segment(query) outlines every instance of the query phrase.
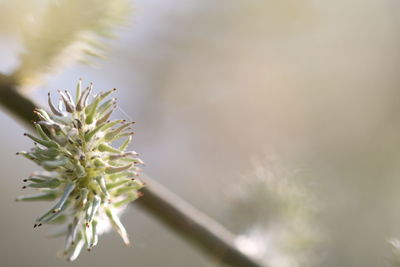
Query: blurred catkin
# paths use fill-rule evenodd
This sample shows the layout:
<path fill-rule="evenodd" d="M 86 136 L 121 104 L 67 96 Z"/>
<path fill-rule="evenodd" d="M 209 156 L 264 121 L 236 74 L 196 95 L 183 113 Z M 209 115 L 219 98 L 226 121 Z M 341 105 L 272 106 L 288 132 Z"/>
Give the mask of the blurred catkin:
<path fill-rule="evenodd" d="M 256 161 L 254 170 L 243 178 L 239 184 L 233 188 L 235 199 L 235 216 L 240 217 L 242 232 L 236 239 L 237 245 L 244 251 L 252 255 L 272 267 L 295 267 L 314 266 L 318 260 L 315 253 L 317 245 L 320 241 L 320 231 L 315 220 L 315 216 L 318 211 L 314 197 L 311 191 L 304 182 L 299 171 L 291 171 L 283 168 L 277 160 Z"/>
<path fill-rule="evenodd" d="M 20 56 L 20 64 L 14 73 L 14 75 L 21 85 L 30 84 L 36 82 L 43 74 L 57 70 L 61 67 L 77 61 L 87 61 L 87 56 L 92 57 L 102 56 L 105 46 L 100 38 L 111 38 L 115 37 L 112 31 L 116 25 L 121 25 L 125 20 L 132 8 L 127 0 L 87 0 L 83 1 L 75 0 L 61 0 L 57 1 L 50 1 L 46 10 L 41 14 L 32 15 L 32 22 L 26 27 L 22 29 L 22 35 L 24 52 Z"/>

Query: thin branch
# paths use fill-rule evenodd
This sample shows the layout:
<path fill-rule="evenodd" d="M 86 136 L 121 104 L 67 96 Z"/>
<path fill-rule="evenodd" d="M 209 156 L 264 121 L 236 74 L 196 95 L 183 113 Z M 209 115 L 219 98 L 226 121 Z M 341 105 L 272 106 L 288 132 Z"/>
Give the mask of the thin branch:
<path fill-rule="evenodd" d="M 219 262 L 235 266 L 258 267 L 263 266 L 241 252 L 234 244 L 234 235 L 228 231 L 221 225 L 179 197 L 157 182 L 147 177 L 142 177 L 147 186 L 143 190 L 144 196 L 137 201 L 140 207 L 161 221 L 179 235 L 190 241 L 209 255 L 213 257 Z"/>
<path fill-rule="evenodd" d="M 232 266 L 245 267 L 259 267 L 263 266 L 239 250 L 234 243 L 234 235 L 228 231 L 221 225 L 192 206 L 160 184 L 148 177 L 144 177 L 147 186 L 142 190 L 144 196 L 136 202 L 141 208 L 155 217 L 176 233 L 192 243 L 218 262 Z M 34 108 L 39 107 L 33 101 L 23 94 L 17 91 L 17 83 L 11 77 L 0 74 L 0 103 L 7 111 L 30 127 L 34 126 L 30 122 L 35 119 L 33 112 Z"/>
<path fill-rule="evenodd" d="M 33 113 L 33 109 L 39 106 L 26 96 L 20 93 L 16 90 L 17 86 L 17 81 L 10 76 L 0 74 L 0 105 L 6 109 L 10 114 L 18 119 L 22 122 L 27 126 L 32 127 L 31 121 L 37 119 Z"/>

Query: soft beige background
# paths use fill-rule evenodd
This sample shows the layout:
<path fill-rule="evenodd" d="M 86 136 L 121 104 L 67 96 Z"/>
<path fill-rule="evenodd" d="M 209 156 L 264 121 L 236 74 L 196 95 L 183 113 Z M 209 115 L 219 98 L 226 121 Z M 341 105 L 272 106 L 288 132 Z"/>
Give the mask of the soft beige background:
<path fill-rule="evenodd" d="M 322 209 L 318 217 L 326 238 L 320 249 L 321 266 L 366 267 L 386 266 L 391 251 L 385 239 L 400 236 L 400 133 L 399 104 L 400 32 L 399 2 L 392 0 L 311 1 L 280 0 L 218 1 L 136 0 L 136 11 L 129 26 L 119 32 L 121 38 L 113 43 L 107 60 L 96 60 L 97 68 L 75 65 L 59 73 L 47 76 L 43 85 L 31 96 L 43 104 L 48 90 L 73 88 L 77 79 L 82 76 L 85 81 L 93 81 L 99 90 L 117 87 L 120 108 L 135 121 L 137 134 L 132 148 L 139 152 L 147 163 L 146 172 L 194 205 L 236 232 L 240 231 L 236 221 L 252 219 L 232 213 L 232 198 L 229 188 L 239 182 L 241 177 L 252 171 L 252 160 L 274 155 L 288 168 L 301 169 L 308 177 Z M 13 198 L 21 192 L 21 180 L 37 167 L 14 155 L 15 151 L 29 148 L 30 142 L 22 136 L 24 129 L 6 113 L 0 113 L 2 148 L 0 152 L 2 172 L 0 202 L 0 252 L 1 266 L 72 266 L 54 257 L 63 240 L 45 240 L 45 228 L 32 230 L 34 217 L 46 208 L 46 204 L 13 202 Z M 216 266 L 210 260 L 142 212 L 132 207 L 123 218 L 134 243 L 133 248 L 125 248 L 114 232 L 102 237 L 99 246 L 90 253 L 84 252 L 73 266 Z M 18 63 L 14 53 L 18 49 L 17 41 L 1 37 L 0 70 L 8 73 Z M 2 24 L 5 30 L 13 32 L 13 26 Z M 126 116 L 120 110 L 117 115 Z"/>

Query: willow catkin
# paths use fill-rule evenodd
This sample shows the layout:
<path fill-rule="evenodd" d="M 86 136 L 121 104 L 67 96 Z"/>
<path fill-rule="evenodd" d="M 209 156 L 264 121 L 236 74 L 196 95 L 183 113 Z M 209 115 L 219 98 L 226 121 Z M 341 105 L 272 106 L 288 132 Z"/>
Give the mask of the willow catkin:
<path fill-rule="evenodd" d="M 84 246 L 90 251 L 97 243 L 98 237 L 110 224 L 119 233 L 125 244 L 130 245 L 128 235 L 118 216 L 123 207 L 141 196 L 140 190 L 144 185 L 137 177 L 140 170 L 137 166 L 143 164 L 142 160 L 138 158 L 135 151 L 125 151 L 132 139 L 131 127 L 133 123 L 125 120 L 108 120 L 116 106 L 115 99 L 106 100 L 115 89 L 96 95 L 91 101 L 90 96 L 93 89 L 92 83 L 85 90 L 81 91 L 81 81 L 79 81 L 76 92 L 75 102 L 69 91 L 59 91 L 61 99 L 57 108 L 53 103 L 49 92 L 48 101 L 51 114 L 42 109 L 33 110 L 41 120 L 33 122 L 36 129 L 37 135 L 24 134 L 34 141 L 34 147 L 28 152 L 23 151 L 17 153 L 31 160 L 41 166 L 45 171 L 36 172 L 24 180 L 25 184 L 23 188 L 32 188 L 40 192 L 36 194 L 21 196 L 15 200 L 20 201 L 51 200 L 56 202 L 49 210 L 35 220 L 34 228 L 45 224 L 60 223 L 65 226 L 56 235 L 65 234 L 66 238 L 64 248 L 61 253 L 69 260 L 75 260 Z M 113 145 L 116 140 L 122 140 L 122 144 L 118 148 Z M 65 111 L 61 110 L 64 104 Z"/>

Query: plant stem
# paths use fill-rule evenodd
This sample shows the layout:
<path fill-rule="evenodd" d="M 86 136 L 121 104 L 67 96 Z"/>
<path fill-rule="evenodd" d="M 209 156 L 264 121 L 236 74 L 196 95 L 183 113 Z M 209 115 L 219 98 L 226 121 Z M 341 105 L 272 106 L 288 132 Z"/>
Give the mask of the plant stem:
<path fill-rule="evenodd" d="M 176 233 L 183 237 L 214 258 L 217 262 L 228 264 L 229 266 L 260 267 L 261 265 L 239 250 L 234 244 L 234 235 L 228 231 L 221 225 L 182 199 L 154 180 L 142 175 L 141 180 L 142 178 L 147 185 L 141 190 L 145 195 L 136 202 L 140 207 L 161 221 Z"/>
<path fill-rule="evenodd" d="M 32 120 L 36 120 L 37 118 L 33 111 L 34 107 L 35 108 L 39 106 L 26 96 L 21 93 L 17 91 L 18 85 L 12 77 L 0 74 L 0 105 L 7 110 L 10 114 L 18 119 L 25 124 L 25 126 L 33 127 Z"/>
<path fill-rule="evenodd" d="M 162 222 L 173 231 L 192 243 L 218 262 L 232 266 L 245 267 L 259 267 L 264 266 L 239 250 L 234 243 L 234 235 L 228 231 L 221 225 L 198 210 L 160 184 L 148 177 L 142 177 L 146 184 L 145 188 L 141 190 L 145 195 L 135 202 L 143 209 Z M 32 120 L 36 120 L 33 111 L 34 108 L 38 107 L 32 100 L 17 90 L 17 83 L 9 76 L 0 74 L 0 105 L 26 125 L 33 128 Z"/>

